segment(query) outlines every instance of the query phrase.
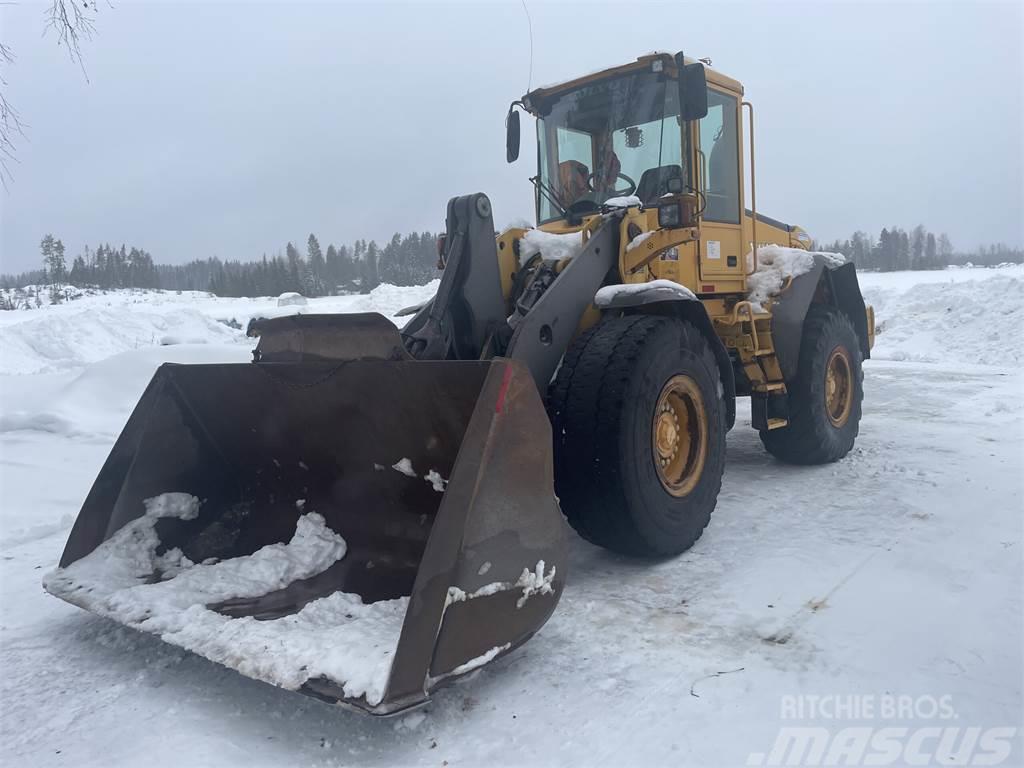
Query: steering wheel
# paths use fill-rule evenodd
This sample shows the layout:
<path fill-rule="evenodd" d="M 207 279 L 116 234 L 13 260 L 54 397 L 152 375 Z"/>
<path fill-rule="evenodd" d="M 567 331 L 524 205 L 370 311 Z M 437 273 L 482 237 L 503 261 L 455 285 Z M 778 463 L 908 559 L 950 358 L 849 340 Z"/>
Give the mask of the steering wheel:
<path fill-rule="evenodd" d="M 628 196 L 633 194 L 636 190 L 637 186 L 636 182 L 624 173 L 618 172 L 616 175 L 616 180 L 621 179 L 625 181 L 629 186 L 625 189 L 612 189 L 612 196 Z M 597 192 L 593 183 L 598 179 L 599 174 L 595 173 L 590 173 L 587 178 L 586 183 L 588 191 L 593 192 Z"/>

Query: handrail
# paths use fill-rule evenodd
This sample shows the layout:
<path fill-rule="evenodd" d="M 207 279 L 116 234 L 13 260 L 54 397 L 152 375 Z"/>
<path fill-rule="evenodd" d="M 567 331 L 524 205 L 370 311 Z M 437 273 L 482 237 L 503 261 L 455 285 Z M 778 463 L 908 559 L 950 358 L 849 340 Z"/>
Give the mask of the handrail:
<path fill-rule="evenodd" d="M 758 242 L 756 233 L 757 225 L 756 192 L 755 169 L 754 119 L 754 111 L 752 103 L 745 100 L 741 102 L 741 107 L 747 107 L 749 116 L 749 128 L 748 137 L 750 161 L 750 179 L 752 238 L 752 263 L 749 272 L 744 264 L 745 276 L 750 276 L 757 270 L 758 262 L 757 246 Z"/>

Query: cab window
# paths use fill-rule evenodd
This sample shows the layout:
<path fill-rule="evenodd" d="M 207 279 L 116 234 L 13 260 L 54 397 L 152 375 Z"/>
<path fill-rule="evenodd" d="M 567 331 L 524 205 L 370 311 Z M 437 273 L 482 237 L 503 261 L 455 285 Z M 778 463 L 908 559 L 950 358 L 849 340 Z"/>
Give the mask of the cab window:
<path fill-rule="evenodd" d="M 708 89 L 708 113 L 699 123 L 700 147 L 703 158 L 702 191 L 706 199 L 705 220 L 736 224 L 740 223 L 739 178 L 739 151 L 737 127 L 737 99 L 732 96 Z"/>

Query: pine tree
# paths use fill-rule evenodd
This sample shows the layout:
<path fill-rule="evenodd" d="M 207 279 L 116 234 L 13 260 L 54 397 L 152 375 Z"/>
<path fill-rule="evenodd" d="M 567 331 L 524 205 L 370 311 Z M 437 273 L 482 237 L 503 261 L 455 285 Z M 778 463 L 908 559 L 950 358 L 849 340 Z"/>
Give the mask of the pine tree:
<path fill-rule="evenodd" d="M 41 242 L 41 250 L 46 280 L 50 285 L 49 295 L 51 304 L 60 303 L 63 297 L 61 288 L 67 277 L 64 246 L 61 240 L 53 238 L 52 234 L 47 234 Z"/>
<path fill-rule="evenodd" d="M 937 252 L 937 244 L 934 234 L 929 232 L 926 237 L 925 252 L 925 259 L 929 269 L 938 269 L 943 266 L 939 260 Z"/>
<path fill-rule="evenodd" d="M 938 256 L 942 264 L 950 264 L 954 251 L 953 245 L 948 237 L 945 233 L 941 233 L 938 238 L 937 249 Z"/>
<path fill-rule="evenodd" d="M 313 296 L 323 296 L 326 292 L 326 263 L 317 238 L 311 233 L 308 238 L 307 245 L 307 278 L 306 295 Z"/>
<path fill-rule="evenodd" d="M 365 245 L 365 254 L 360 266 L 361 280 L 360 286 L 361 292 L 366 293 L 370 292 L 380 284 L 378 269 L 378 256 L 379 252 L 378 247 L 375 241 L 370 241 L 369 245 Z"/>
<path fill-rule="evenodd" d="M 288 291 L 301 291 L 301 285 L 303 269 L 302 259 L 294 245 L 289 241 L 286 246 L 286 256 L 289 276 L 287 287 L 283 290 Z"/>
<path fill-rule="evenodd" d="M 926 235 L 925 228 L 919 224 L 912 231 L 910 238 L 910 269 L 921 269 L 925 268 L 925 247 Z"/>
<path fill-rule="evenodd" d="M 53 256 L 55 245 L 55 240 L 52 234 L 45 235 L 40 244 L 42 258 L 44 277 L 44 282 L 49 280 L 49 272 Z"/>

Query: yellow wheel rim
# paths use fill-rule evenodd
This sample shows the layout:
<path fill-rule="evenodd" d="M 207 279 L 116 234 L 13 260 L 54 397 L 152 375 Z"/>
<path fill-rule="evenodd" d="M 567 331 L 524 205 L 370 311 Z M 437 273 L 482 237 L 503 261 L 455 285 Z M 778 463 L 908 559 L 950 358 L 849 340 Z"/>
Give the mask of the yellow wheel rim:
<path fill-rule="evenodd" d="M 652 456 L 659 479 L 667 492 L 676 497 L 681 497 L 690 493 L 699 481 L 704 466 L 708 444 L 708 423 L 702 395 L 696 381 L 687 375 L 680 374 L 670 378 L 661 391 L 655 408 L 652 432 Z"/>
<path fill-rule="evenodd" d="M 833 350 L 828 360 L 825 371 L 825 404 L 828 417 L 833 426 L 839 428 L 845 425 L 849 418 L 852 409 L 853 395 L 853 382 L 852 367 L 848 351 L 840 346 Z"/>

